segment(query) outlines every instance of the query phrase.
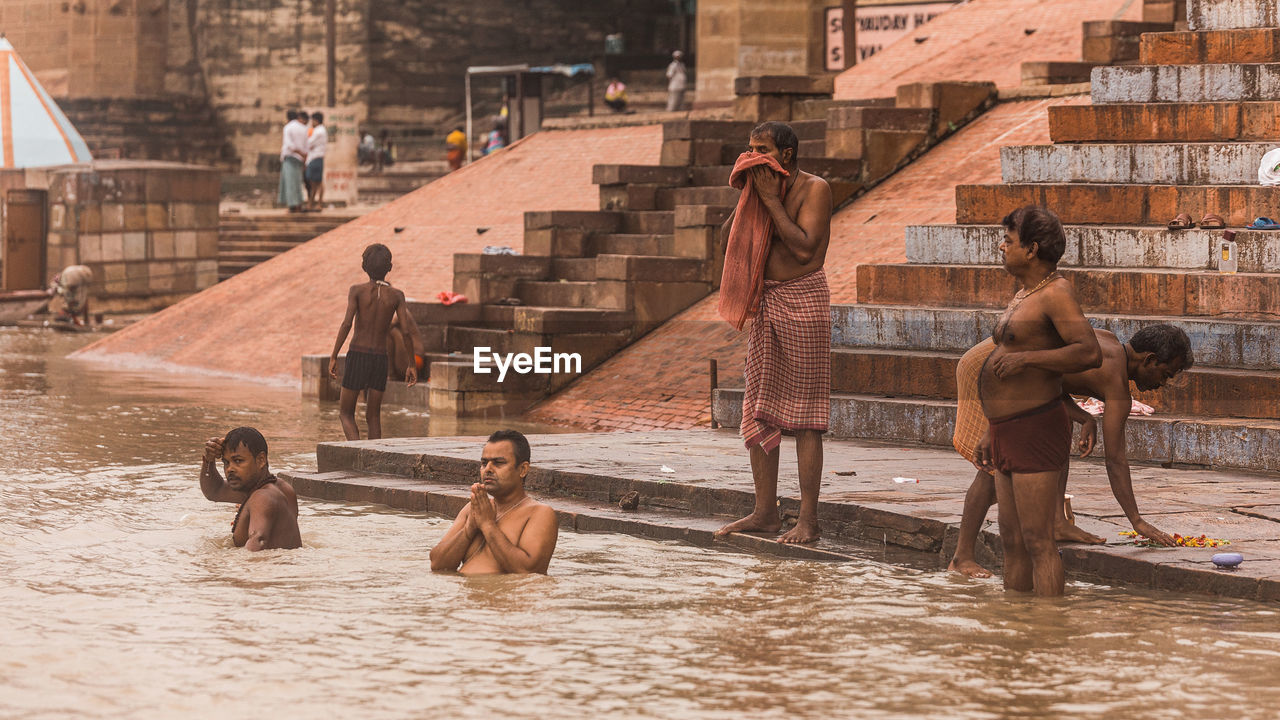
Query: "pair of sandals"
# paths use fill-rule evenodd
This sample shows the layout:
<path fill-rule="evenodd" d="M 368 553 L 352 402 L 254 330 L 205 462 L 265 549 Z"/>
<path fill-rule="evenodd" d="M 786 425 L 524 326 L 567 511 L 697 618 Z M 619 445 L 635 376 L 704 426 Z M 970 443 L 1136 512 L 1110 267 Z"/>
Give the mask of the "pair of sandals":
<path fill-rule="evenodd" d="M 1227 228 L 1225 221 L 1221 216 L 1216 214 L 1208 213 L 1203 216 L 1199 224 L 1200 228 L 1206 230 L 1219 230 Z M 1167 225 L 1168 230 L 1182 230 L 1193 229 L 1198 226 L 1187 213 L 1180 213 L 1171 221 Z M 1280 223 L 1275 227 L 1280 230 Z"/>
<path fill-rule="evenodd" d="M 1246 226 L 1247 229 L 1262 230 L 1280 230 L 1280 224 L 1268 217 L 1258 217 L 1253 222 Z"/>

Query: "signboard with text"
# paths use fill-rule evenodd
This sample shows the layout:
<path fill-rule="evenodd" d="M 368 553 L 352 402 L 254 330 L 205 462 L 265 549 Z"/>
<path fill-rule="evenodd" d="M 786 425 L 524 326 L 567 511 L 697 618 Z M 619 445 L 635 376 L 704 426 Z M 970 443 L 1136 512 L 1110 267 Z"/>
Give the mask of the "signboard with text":
<path fill-rule="evenodd" d="M 954 1 L 930 2 L 859 6 L 856 15 L 856 38 L 857 46 L 853 62 L 862 62 L 900 38 L 958 4 Z M 846 68 L 843 26 L 843 7 L 826 7 L 824 18 L 825 54 L 825 68 L 830 71 L 837 71 Z"/>

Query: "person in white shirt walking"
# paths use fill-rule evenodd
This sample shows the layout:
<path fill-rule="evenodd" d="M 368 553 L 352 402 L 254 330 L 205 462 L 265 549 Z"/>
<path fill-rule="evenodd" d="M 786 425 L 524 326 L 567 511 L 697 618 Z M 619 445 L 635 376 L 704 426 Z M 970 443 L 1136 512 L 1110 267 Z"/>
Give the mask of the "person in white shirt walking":
<path fill-rule="evenodd" d="M 687 86 L 687 71 L 683 59 L 683 53 L 677 50 L 672 53 L 672 60 L 666 71 L 666 75 L 669 80 L 667 105 L 666 110 L 670 112 L 679 110 L 683 101 L 683 96 Z"/>
<path fill-rule="evenodd" d="M 287 115 L 288 122 L 284 125 L 281 154 L 282 167 L 278 193 L 278 204 L 289 208 L 289 212 L 301 212 L 305 200 L 302 185 L 303 166 L 306 158 L 308 141 L 306 125 L 300 122 L 298 110 L 288 110 Z"/>
<path fill-rule="evenodd" d="M 311 113 L 311 119 L 312 129 L 307 141 L 306 164 L 304 178 L 306 183 L 308 198 L 308 209 L 312 212 L 319 212 L 322 208 L 324 193 L 323 183 L 324 169 L 324 159 L 327 146 L 327 131 L 323 123 L 325 118 L 321 112 L 317 111 Z"/>

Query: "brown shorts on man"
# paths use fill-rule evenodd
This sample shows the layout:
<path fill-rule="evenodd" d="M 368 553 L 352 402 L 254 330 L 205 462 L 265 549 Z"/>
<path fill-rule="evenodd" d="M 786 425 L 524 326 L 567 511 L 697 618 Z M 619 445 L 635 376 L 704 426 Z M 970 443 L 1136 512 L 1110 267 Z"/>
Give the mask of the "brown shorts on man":
<path fill-rule="evenodd" d="M 993 463 L 997 470 L 1007 475 L 1018 473 L 1035 473 L 1059 470 L 1068 461 L 1072 436 L 1071 422 L 1061 398 L 1057 398 L 1041 406 L 1011 416 L 990 420 L 990 429 L 992 442 L 991 451 Z"/>

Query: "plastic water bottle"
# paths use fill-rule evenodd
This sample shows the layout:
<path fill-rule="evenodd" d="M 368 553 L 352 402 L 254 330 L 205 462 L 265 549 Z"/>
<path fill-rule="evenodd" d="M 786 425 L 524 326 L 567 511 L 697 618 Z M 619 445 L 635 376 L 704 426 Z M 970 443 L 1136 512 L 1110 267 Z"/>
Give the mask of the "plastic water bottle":
<path fill-rule="evenodd" d="M 1235 233 L 1231 231 L 1227 231 L 1219 244 L 1218 268 L 1220 273 L 1227 274 L 1236 274 L 1238 265 L 1237 250 L 1236 242 L 1233 240 Z"/>

